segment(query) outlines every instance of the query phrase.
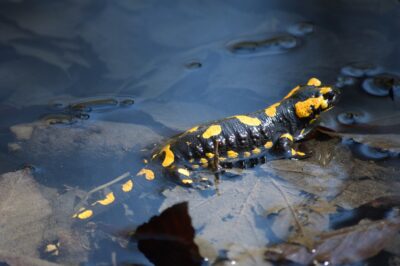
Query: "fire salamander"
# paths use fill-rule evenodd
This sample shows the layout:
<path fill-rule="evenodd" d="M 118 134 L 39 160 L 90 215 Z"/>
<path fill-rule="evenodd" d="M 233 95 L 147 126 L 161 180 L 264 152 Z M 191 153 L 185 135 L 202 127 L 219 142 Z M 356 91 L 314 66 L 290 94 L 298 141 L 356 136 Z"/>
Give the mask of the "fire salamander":
<path fill-rule="evenodd" d="M 265 162 L 266 158 L 270 156 L 281 158 L 303 158 L 307 156 L 304 152 L 295 149 L 293 145 L 295 141 L 303 139 L 313 128 L 320 113 L 333 107 L 337 101 L 340 92 L 332 86 L 322 85 L 318 79 L 312 77 L 305 85 L 300 85 L 291 90 L 282 100 L 264 109 L 248 114 L 234 116 L 196 126 L 170 139 L 153 153 L 149 164 L 138 172 L 136 176 L 143 176 L 148 180 L 153 180 L 159 172 L 174 178 L 181 184 L 195 187 L 209 182 L 203 173 L 213 171 L 221 171 L 226 168 L 247 166 Z M 115 201 L 115 192 L 110 192 L 102 199 L 97 201 L 89 207 L 80 209 L 73 217 L 80 219 L 86 219 L 94 215 L 95 205 L 107 205 Z M 128 193 L 133 189 L 134 179 L 128 179 L 119 185 L 119 193 Z"/>

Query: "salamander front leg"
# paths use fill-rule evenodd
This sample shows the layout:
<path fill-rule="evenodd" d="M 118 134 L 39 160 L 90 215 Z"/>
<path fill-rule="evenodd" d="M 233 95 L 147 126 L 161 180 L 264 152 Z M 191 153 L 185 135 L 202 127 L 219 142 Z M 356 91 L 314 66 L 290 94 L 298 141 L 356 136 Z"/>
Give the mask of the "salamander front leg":
<path fill-rule="evenodd" d="M 309 157 L 309 155 L 308 155 L 304 152 L 299 151 L 294 148 L 294 140 L 292 135 L 288 133 L 285 133 L 280 136 L 278 141 L 277 143 L 277 147 L 278 151 L 283 153 L 284 158 L 303 159 Z"/>

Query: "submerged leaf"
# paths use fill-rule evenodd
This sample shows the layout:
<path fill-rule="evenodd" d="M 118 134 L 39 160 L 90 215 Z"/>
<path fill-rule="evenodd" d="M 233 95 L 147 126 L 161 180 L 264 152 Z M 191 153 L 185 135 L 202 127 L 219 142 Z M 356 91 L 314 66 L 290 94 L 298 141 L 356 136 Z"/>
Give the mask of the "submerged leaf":
<path fill-rule="evenodd" d="M 267 248 L 265 255 L 267 260 L 280 261 L 290 261 L 302 264 L 307 265 L 314 261 L 323 262 L 328 262 L 333 265 L 351 263 L 369 258 L 379 253 L 396 235 L 400 227 L 400 219 L 397 215 L 395 218 L 364 223 L 358 225 L 320 234 L 319 239 L 312 250 L 310 252 L 305 246 L 284 243 L 273 247 Z"/>

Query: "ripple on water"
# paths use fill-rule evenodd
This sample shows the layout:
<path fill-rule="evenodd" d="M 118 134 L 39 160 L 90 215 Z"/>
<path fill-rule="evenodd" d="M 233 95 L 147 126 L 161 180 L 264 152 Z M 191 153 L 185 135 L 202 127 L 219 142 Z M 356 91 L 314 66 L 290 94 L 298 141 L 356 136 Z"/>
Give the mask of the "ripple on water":
<path fill-rule="evenodd" d="M 253 56 L 264 55 L 269 55 L 285 53 L 299 46 L 301 43 L 300 39 L 292 35 L 286 34 L 278 35 L 270 38 L 259 40 L 248 40 L 232 42 L 228 45 L 228 49 L 231 53 L 241 55 Z"/>
<path fill-rule="evenodd" d="M 363 90 L 369 94 L 375 96 L 388 96 L 391 92 L 394 89 L 398 88 L 400 84 L 400 78 L 397 76 L 392 74 L 384 73 L 386 74 L 381 74 L 374 77 L 368 78 L 363 81 L 362 86 Z"/>

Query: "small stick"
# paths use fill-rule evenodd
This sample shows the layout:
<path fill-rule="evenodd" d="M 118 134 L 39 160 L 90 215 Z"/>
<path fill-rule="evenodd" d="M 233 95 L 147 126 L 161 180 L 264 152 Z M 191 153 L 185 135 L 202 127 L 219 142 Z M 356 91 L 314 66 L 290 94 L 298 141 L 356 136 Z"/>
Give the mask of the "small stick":
<path fill-rule="evenodd" d="M 83 205 L 85 204 L 90 196 L 91 195 L 96 192 L 106 188 L 126 178 L 130 176 L 130 172 L 127 172 L 123 174 L 112 180 L 93 189 L 88 192 L 87 193 L 84 199 L 77 205 L 76 209 L 78 209 Z"/>

